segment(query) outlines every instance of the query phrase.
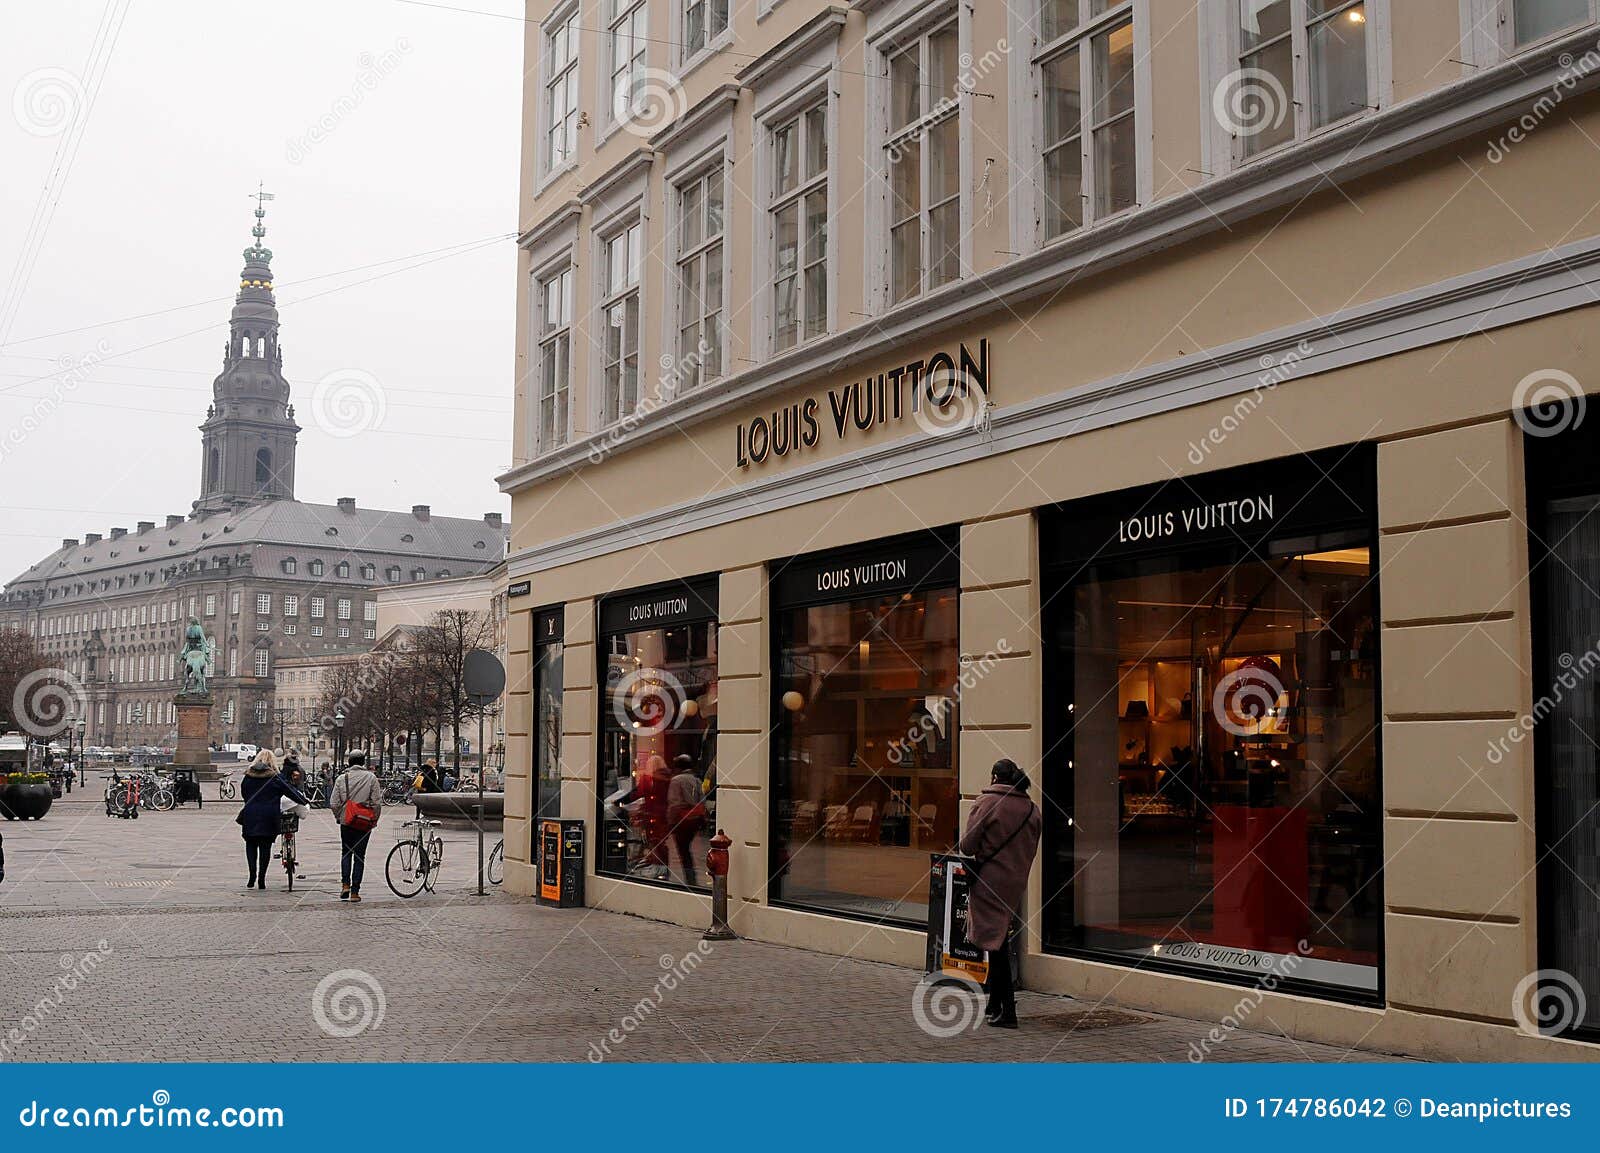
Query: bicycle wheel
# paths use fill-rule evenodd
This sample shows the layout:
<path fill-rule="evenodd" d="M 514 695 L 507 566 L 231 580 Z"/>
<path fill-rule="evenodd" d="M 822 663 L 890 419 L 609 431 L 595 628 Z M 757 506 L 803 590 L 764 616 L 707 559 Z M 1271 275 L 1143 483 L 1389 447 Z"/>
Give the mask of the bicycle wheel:
<path fill-rule="evenodd" d="M 406 899 L 415 896 L 425 886 L 429 864 L 427 852 L 411 840 L 397 844 L 391 849 L 386 862 L 386 879 L 389 886 L 396 895 Z"/>
<path fill-rule="evenodd" d="M 486 868 L 487 878 L 491 885 L 500 885 L 504 879 L 504 843 L 502 838 L 495 846 L 489 855 Z"/>
<path fill-rule="evenodd" d="M 171 788 L 161 788 L 156 790 L 153 800 L 153 808 L 159 812 L 166 812 L 172 810 L 176 804 L 175 794 Z"/>
<path fill-rule="evenodd" d="M 429 843 L 428 851 L 424 856 L 426 880 L 425 885 L 430 892 L 434 891 L 437 878 L 442 867 L 443 843 L 440 838 L 434 837 Z"/>

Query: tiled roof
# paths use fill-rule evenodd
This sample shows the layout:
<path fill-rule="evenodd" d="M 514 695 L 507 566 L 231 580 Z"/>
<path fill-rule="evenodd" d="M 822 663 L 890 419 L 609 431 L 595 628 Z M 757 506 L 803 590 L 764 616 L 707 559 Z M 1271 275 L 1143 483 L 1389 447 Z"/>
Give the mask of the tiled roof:
<path fill-rule="evenodd" d="M 486 568 L 498 562 L 504 554 L 505 528 L 483 520 L 430 515 L 426 519 L 409 513 L 282 500 L 261 501 L 232 512 L 194 516 L 168 529 L 159 524 L 142 532 L 59 548 L 9 582 L 6 587 L 70 574 L 79 575 L 133 565 L 165 564 L 192 556 L 196 551 L 215 547 L 240 548 L 264 544 L 351 553 L 370 552 L 473 562 Z"/>

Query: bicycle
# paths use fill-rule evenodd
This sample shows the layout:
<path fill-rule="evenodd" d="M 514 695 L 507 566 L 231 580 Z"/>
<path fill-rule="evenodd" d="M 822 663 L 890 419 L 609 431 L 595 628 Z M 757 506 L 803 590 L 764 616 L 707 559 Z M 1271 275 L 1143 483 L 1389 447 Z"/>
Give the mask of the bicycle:
<path fill-rule="evenodd" d="M 503 838 L 498 841 L 488 856 L 486 867 L 486 875 L 488 882 L 492 885 L 500 885 L 504 879 L 504 843 Z"/>
<path fill-rule="evenodd" d="M 226 801 L 236 800 L 238 793 L 238 787 L 231 774 L 220 778 L 218 785 L 219 800 Z"/>
<path fill-rule="evenodd" d="M 140 806 L 140 786 L 137 777 L 122 777 L 114 771 L 105 791 L 105 807 L 107 816 L 125 819 L 138 819 Z"/>
<path fill-rule="evenodd" d="M 425 888 L 432 892 L 442 863 L 443 840 L 435 830 L 442 824 L 437 820 L 415 819 L 402 822 L 402 828 L 410 830 L 403 839 L 392 848 L 386 861 L 386 880 L 392 891 L 401 898 L 410 898 Z"/>
<path fill-rule="evenodd" d="M 176 805 L 176 796 L 170 781 L 161 775 L 151 772 L 146 772 L 139 775 L 140 793 L 140 805 L 147 809 L 160 812 L 171 811 Z"/>
<path fill-rule="evenodd" d="M 278 855 L 286 871 L 288 892 L 292 892 L 297 874 L 298 863 L 297 852 L 297 833 L 301 817 L 294 813 L 282 813 L 280 817 L 280 829 L 281 845 Z"/>

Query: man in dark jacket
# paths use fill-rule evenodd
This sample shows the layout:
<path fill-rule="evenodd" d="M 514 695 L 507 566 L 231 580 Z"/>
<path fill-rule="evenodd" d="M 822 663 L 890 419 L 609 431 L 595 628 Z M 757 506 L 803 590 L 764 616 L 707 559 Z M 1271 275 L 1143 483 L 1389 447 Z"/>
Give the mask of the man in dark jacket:
<path fill-rule="evenodd" d="M 1039 843 L 1043 817 L 1027 795 L 1029 780 L 1010 759 L 1002 759 L 993 765 L 991 783 L 976 799 L 958 850 L 971 858 L 967 939 L 989 952 L 988 1007 L 987 1020 L 992 1027 L 1017 1028 L 1015 993 L 1011 972 L 1011 925 L 1019 918 L 1028 878 Z"/>

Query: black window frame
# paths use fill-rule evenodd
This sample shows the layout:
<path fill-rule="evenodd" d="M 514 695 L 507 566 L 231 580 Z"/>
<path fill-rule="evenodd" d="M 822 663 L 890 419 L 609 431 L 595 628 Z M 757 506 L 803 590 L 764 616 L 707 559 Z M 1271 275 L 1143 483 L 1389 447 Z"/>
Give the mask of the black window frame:
<path fill-rule="evenodd" d="M 1246 492 L 1252 484 L 1299 465 L 1315 490 L 1325 483 L 1355 487 L 1362 498 L 1342 515 L 1311 516 L 1296 501 L 1271 529 L 1128 547 L 1115 561 L 1166 572 L 1268 559 L 1331 547 L 1350 547 L 1357 533 L 1371 551 L 1370 581 L 1374 616 L 1374 752 L 1378 848 L 1372 900 L 1376 911 L 1376 988 L 1371 992 L 1283 975 L 1276 978 L 1275 991 L 1336 1003 L 1382 1008 L 1386 1003 L 1385 811 L 1384 807 L 1382 591 L 1378 561 L 1379 527 L 1376 443 L 1359 442 L 1093 496 L 1039 510 L 1040 606 L 1039 625 L 1043 712 L 1040 801 L 1045 817 L 1039 852 L 1046 903 L 1074 903 L 1072 862 L 1076 859 L 1075 830 L 1070 822 L 1062 830 L 1052 814 L 1061 789 L 1072 791 L 1075 746 L 1051 702 L 1071 699 L 1070 677 L 1064 673 L 1051 615 L 1071 610 L 1070 592 L 1094 570 L 1085 545 L 1061 548 L 1062 540 L 1100 540 L 1109 509 L 1140 512 L 1171 486 L 1198 502 L 1193 489 Z M 1259 988 L 1261 976 L 1056 941 L 1044 906 L 1037 910 L 1041 953 L 1239 987 Z M 1060 853 L 1051 838 L 1065 836 Z"/>

